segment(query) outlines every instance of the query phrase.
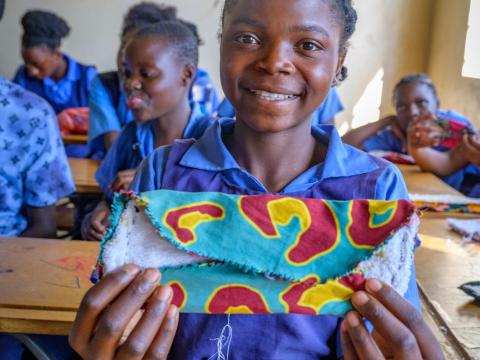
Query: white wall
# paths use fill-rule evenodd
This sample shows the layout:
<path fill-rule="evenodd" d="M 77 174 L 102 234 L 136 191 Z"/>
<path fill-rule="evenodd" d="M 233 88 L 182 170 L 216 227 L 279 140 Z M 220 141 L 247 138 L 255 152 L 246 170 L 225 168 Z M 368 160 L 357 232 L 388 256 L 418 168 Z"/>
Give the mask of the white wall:
<path fill-rule="evenodd" d="M 79 61 L 88 64 L 95 64 L 100 71 L 110 70 L 114 68 L 115 58 L 119 42 L 119 36 L 122 18 L 130 6 L 140 2 L 131 0 L 6 0 L 6 8 L 4 17 L 0 23 L 0 74 L 8 78 L 13 76 L 17 67 L 21 63 L 20 50 L 20 39 L 22 31 L 20 20 L 21 16 L 29 9 L 43 9 L 53 11 L 66 19 L 72 29 L 70 35 L 63 42 L 62 49 Z M 205 43 L 200 49 L 200 66 L 208 71 L 213 78 L 216 85 L 220 86 L 218 71 L 219 57 L 217 35 L 221 6 L 224 1 L 214 0 L 168 0 L 155 2 L 174 5 L 178 8 L 179 16 L 196 24 Z"/>

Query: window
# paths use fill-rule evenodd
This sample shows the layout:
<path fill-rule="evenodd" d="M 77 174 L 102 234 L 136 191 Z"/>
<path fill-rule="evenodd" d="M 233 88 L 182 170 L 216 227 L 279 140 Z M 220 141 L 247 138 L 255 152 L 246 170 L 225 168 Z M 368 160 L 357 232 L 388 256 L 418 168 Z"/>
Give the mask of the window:
<path fill-rule="evenodd" d="M 465 77 L 480 78 L 480 0 L 470 0 L 470 7 L 468 23 L 468 28 L 466 38 L 466 42 L 464 58 L 464 63 L 462 71 L 462 75 Z"/>

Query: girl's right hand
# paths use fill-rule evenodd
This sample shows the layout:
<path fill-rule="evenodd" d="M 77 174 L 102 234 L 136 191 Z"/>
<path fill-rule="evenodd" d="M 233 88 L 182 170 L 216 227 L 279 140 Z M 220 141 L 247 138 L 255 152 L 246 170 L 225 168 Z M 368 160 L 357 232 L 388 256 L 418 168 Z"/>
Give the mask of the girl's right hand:
<path fill-rule="evenodd" d="M 445 133 L 444 129 L 439 125 L 437 124 L 435 114 L 428 114 L 417 119 L 411 122 L 408 127 L 407 132 L 407 139 L 409 146 L 416 148 L 430 147 L 434 147 L 440 145 L 444 137 Z"/>
<path fill-rule="evenodd" d="M 148 269 L 142 272 L 136 265 L 128 264 L 104 276 L 102 280 L 88 291 L 81 302 L 69 339 L 70 346 L 84 359 L 166 359 L 168 355 L 178 324 L 178 309 L 171 302 L 173 294 L 172 289 L 168 286 L 158 286 L 160 275 L 159 271 L 155 269 Z"/>

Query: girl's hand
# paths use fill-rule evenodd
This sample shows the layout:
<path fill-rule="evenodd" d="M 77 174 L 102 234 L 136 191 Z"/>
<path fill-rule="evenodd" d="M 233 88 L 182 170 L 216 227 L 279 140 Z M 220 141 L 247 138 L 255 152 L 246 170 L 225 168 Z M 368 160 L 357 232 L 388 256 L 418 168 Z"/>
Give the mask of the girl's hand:
<path fill-rule="evenodd" d="M 432 147 L 440 145 L 444 137 L 445 133 L 444 129 L 436 123 L 435 115 L 430 114 L 421 117 L 409 124 L 407 131 L 407 139 L 410 146 L 417 148 L 428 147 Z"/>
<path fill-rule="evenodd" d="M 103 237 L 107 233 L 107 229 L 110 225 L 109 221 L 109 217 L 111 212 L 109 206 L 102 200 L 97 206 L 91 213 L 87 214 L 82 222 L 81 229 L 82 238 L 86 240 L 101 241 Z"/>
<path fill-rule="evenodd" d="M 111 185 L 110 190 L 113 192 L 117 192 L 121 190 L 127 190 L 130 184 L 133 180 L 136 172 L 136 168 L 132 169 L 131 169 L 120 171 L 117 174 Z"/>
<path fill-rule="evenodd" d="M 97 284 L 88 291 L 81 302 L 69 339 L 69 343 L 74 350 L 85 359 L 166 359 L 173 341 L 178 323 L 178 311 L 176 307 L 170 304 L 173 296 L 172 289 L 168 286 L 158 286 L 160 275 L 157 269 L 148 269 L 141 272 L 137 266 L 128 264 L 108 274 Z M 146 304 L 144 311 L 139 310 Z"/>
<path fill-rule="evenodd" d="M 480 136 L 478 133 L 474 135 L 465 135 L 461 144 L 462 148 L 462 152 L 466 159 L 471 163 L 475 165 L 480 166 Z"/>
<path fill-rule="evenodd" d="M 443 355 L 439 344 L 417 309 L 410 304 L 389 286 L 377 280 L 366 280 L 366 291 L 360 291 L 353 294 L 352 302 L 356 310 L 348 313 L 341 326 L 341 340 L 345 360 L 356 359 L 366 359 L 370 360 L 383 359 L 444 359 Z M 374 332 L 370 334 L 362 320 L 362 316 L 374 326 Z"/>

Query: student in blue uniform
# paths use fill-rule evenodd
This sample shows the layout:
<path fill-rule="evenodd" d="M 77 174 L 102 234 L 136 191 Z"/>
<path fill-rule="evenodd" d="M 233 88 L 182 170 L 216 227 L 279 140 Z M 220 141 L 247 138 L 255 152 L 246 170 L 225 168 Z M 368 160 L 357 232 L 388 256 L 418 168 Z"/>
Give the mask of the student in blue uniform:
<path fill-rule="evenodd" d="M 325 99 L 321 105 L 312 115 L 312 125 L 322 125 L 329 124 L 334 125 L 334 119 L 336 114 L 344 110 L 344 108 L 339 96 L 336 88 L 332 87 L 328 93 Z M 217 116 L 220 118 L 226 117 L 228 118 L 232 118 L 236 115 L 233 107 L 229 100 L 226 97 L 220 104 L 217 109 Z"/>
<path fill-rule="evenodd" d="M 65 109 L 88 107 L 88 93 L 90 84 L 97 72 L 94 66 L 84 65 L 60 51 L 61 40 L 69 34 L 70 28 L 65 21 L 54 13 L 43 11 L 35 10 L 26 12 L 21 21 L 24 31 L 22 37 L 22 56 L 25 63 L 18 70 L 13 80 L 16 83 L 40 96 L 49 102 L 57 115 Z M 85 145 L 67 145 L 66 149 L 68 157 L 87 157 L 90 149 Z"/>
<path fill-rule="evenodd" d="M 96 174 L 96 178 L 108 200 L 112 197 L 112 192 L 127 188 L 132 180 L 137 167 L 143 159 L 160 146 L 172 143 L 175 138 L 199 138 L 211 122 L 211 118 L 202 113 L 198 104 L 189 100 L 189 91 L 196 72 L 198 60 L 198 39 L 186 25 L 179 21 L 163 21 L 142 29 L 135 33 L 126 45 L 125 52 L 126 61 L 124 66 L 126 103 L 133 113 L 135 121 L 126 125 L 104 159 Z M 83 222 L 83 238 L 100 240 L 106 230 L 105 225 L 109 212 L 108 202 L 103 200 Z"/>
<path fill-rule="evenodd" d="M 30 91 L 35 93 L 48 101 L 57 114 L 67 108 L 88 107 L 88 89 L 91 81 L 96 75 L 96 67 L 80 64 L 74 59 L 60 51 L 61 40 L 69 34 L 70 29 L 65 20 L 50 12 L 36 10 L 27 12 L 22 19 L 22 24 L 24 32 L 22 38 L 22 56 L 25 63 L 18 70 L 13 81 Z"/>
<path fill-rule="evenodd" d="M 134 118 L 126 104 L 126 100 L 118 70 L 99 74 L 93 81 L 90 90 L 89 106 L 90 110 L 89 143 L 94 158 L 103 158 L 105 154 L 118 136 L 122 128 Z M 128 38 L 140 28 L 161 21 L 178 19 L 176 7 L 160 5 L 147 2 L 143 2 L 130 8 L 123 21 L 120 47 L 117 56 L 117 66 L 120 70 L 122 66 L 122 49 Z M 217 105 L 217 95 L 207 72 L 198 68 L 189 97 L 200 104 L 200 109 L 206 114 L 210 114 Z M 195 25 L 188 23 L 192 30 L 198 35 Z"/>
<path fill-rule="evenodd" d="M 393 92 L 393 102 L 396 111 L 395 115 L 388 116 L 378 121 L 357 128 L 350 131 L 343 136 L 343 141 L 349 144 L 366 151 L 381 150 L 403 153 L 407 152 L 406 142 L 407 130 L 410 123 L 422 116 L 429 114 L 435 114 L 437 118 L 450 119 L 471 127 L 470 121 L 460 114 L 451 110 L 444 110 L 440 109 L 440 101 L 438 97 L 436 88 L 432 80 L 426 74 L 411 74 L 402 78 L 396 85 Z"/>
<path fill-rule="evenodd" d="M 393 165 L 343 144 L 333 126 L 328 131 L 310 126 L 311 115 L 322 102 L 336 78 L 340 80 L 347 42 L 355 29 L 356 13 L 349 0 L 226 0 L 222 24 L 220 69 L 224 92 L 236 110 L 236 122 L 228 121 L 213 124 L 199 140 L 177 141 L 171 146 L 159 148 L 142 163 L 132 187 L 136 192 L 161 188 L 188 191 L 216 191 L 244 194 L 274 193 L 312 198 L 345 199 L 365 198 L 394 199 L 407 197 L 406 189 L 398 169 Z M 81 305 L 70 336 L 72 347 L 85 358 L 111 358 L 114 354 L 120 358 L 134 354 L 139 358 L 165 358 L 174 359 L 234 358 L 239 359 L 313 359 L 342 357 L 346 359 L 401 358 L 442 358 L 440 347 L 419 313 L 414 268 L 410 280 L 410 287 L 404 299 L 388 286 L 376 280 L 367 280 L 366 291 L 358 291 L 353 297 L 354 311 L 347 314 L 345 322 L 335 316 L 273 315 L 231 315 L 228 325 L 232 332 L 231 342 L 225 342 L 224 327 L 227 323 L 227 315 L 181 314 L 170 302 L 172 291 L 168 286 L 157 287 L 160 275 L 157 269 L 141 271 L 131 263 L 106 276 L 88 292 Z M 146 310 L 140 316 L 139 323 L 130 323 L 132 331 L 120 345 L 119 341 L 130 321 L 146 302 Z M 361 316 L 369 320 L 374 328 L 374 336 L 369 335 Z"/>

